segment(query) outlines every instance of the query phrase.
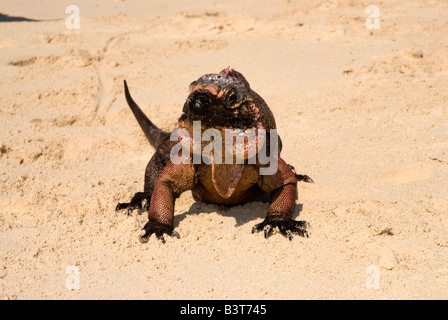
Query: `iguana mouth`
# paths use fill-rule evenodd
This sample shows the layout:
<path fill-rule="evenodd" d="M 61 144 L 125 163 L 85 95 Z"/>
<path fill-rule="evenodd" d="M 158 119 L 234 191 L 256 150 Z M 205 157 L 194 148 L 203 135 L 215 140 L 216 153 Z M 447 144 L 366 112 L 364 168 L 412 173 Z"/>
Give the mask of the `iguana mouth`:
<path fill-rule="evenodd" d="M 197 122 L 192 125 L 185 126 L 186 122 L 182 122 L 178 130 L 179 141 L 186 147 L 188 147 L 192 154 L 200 152 L 202 156 L 209 157 L 209 149 L 204 153 L 205 148 L 213 143 L 215 147 L 217 142 L 221 147 L 221 157 L 217 157 L 223 161 L 226 154 L 232 154 L 235 161 L 248 159 L 257 155 L 259 151 L 266 141 L 266 130 L 260 122 L 255 126 L 247 128 L 240 128 L 221 126 L 212 128 L 204 126 Z M 200 149 L 194 146 L 194 143 L 200 143 Z"/>

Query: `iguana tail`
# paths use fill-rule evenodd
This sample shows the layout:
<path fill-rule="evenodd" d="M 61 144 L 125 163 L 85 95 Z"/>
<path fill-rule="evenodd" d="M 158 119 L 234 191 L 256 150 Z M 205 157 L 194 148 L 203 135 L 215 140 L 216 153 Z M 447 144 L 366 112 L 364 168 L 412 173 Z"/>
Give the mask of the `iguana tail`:
<path fill-rule="evenodd" d="M 135 102 L 130 95 L 126 80 L 124 80 L 125 97 L 128 104 L 139 124 L 146 137 L 152 146 L 156 149 L 160 146 L 160 144 L 164 141 L 169 137 L 170 133 L 167 132 L 160 129 L 149 119 Z"/>

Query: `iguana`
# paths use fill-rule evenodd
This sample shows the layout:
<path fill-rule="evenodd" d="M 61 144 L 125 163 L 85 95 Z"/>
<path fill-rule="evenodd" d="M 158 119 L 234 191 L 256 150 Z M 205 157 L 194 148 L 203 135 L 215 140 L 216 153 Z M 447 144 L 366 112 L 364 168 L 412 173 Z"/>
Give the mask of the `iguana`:
<path fill-rule="evenodd" d="M 126 81 L 124 81 L 125 96 L 128 104 L 147 138 L 156 151 L 146 167 L 145 176 L 144 191 L 136 193 L 129 203 L 118 203 L 116 210 L 127 209 L 129 214 L 133 209 L 148 210 L 149 220 L 144 227 L 145 234 L 139 238 L 141 242 L 147 242 L 151 235 L 155 234 L 158 239 L 165 243 L 164 234 L 179 237 L 173 226 L 175 200 L 183 192 L 191 189 L 194 199 L 210 203 L 224 205 L 237 205 L 264 199 L 269 201 L 268 211 L 264 221 L 254 226 L 251 233 L 263 231 L 266 238 L 270 235 L 275 227 L 291 241 L 293 234 L 308 237 L 306 221 L 297 221 L 292 219 L 297 197 L 297 181 L 313 182 L 309 176 L 296 174 L 294 168 L 286 163 L 280 156 L 282 145 L 278 136 L 277 154 L 273 154 L 277 170 L 270 174 L 260 175 L 260 170 L 268 165 L 259 162 L 259 145 L 264 144 L 268 154 L 271 150 L 271 130 L 276 128 L 274 116 L 265 101 L 252 89 L 243 75 L 229 67 L 217 74 L 206 74 L 190 84 L 189 94 L 183 107 L 183 112 L 178 121 L 178 127 L 172 132 L 167 132 L 160 129 L 147 117 L 131 97 Z M 222 147 L 228 132 L 246 133 L 250 130 L 267 133 L 262 140 L 258 134 L 255 140 L 236 143 L 231 149 L 222 151 L 233 154 L 239 149 L 244 155 L 238 164 L 235 156 L 230 164 L 217 161 L 215 152 L 211 152 L 208 161 L 200 157 L 193 161 L 174 162 L 172 149 L 180 142 L 192 145 L 191 133 L 194 137 L 194 124 L 199 124 L 201 134 L 210 129 L 222 134 Z M 198 147 L 185 156 L 187 160 L 192 160 L 196 152 L 204 150 L 205 144 L 202 140 Z M 249 152 L 255 155 L 255 161 L 249 161 Z M 176 132 L 177 139 L 169 138 Z"/>

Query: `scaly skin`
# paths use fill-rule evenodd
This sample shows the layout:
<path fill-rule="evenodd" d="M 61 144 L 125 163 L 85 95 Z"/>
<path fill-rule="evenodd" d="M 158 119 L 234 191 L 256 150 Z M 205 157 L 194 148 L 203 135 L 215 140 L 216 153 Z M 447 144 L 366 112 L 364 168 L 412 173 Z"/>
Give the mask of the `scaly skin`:
<path fill-rule="evenodd" d="M 296 174 L 293 167 L 289 165 L 280 157 L 281 147 L 281 140 L 278 141 L 278 154 L 274 156 L 278 164 L 278 170 L 273 175 L 260 175 L 260 170 L 263 166 L 258 160 L 253 164 L 248 164 L 247 157 L 243 164 L 207 164 L 202 161 L 200 164 L 193 164 L 193 153 L 189 164 L 174 164 L 170 159 L 170 151 L 178 141 L 170 141 L 168 133 L 157 128 L 146 116 L 132 99 L 125 81 L 125 94 L 128 103 L 150 143 L 157 149 L 146 168 L 144 192 L 137 192 L 130 203 L 119 203 L 115 209 L 128 209 L 128 214 L 135 209 L 148 210 L 148 221 L 144 228 L 145 234 L 139 239 L 146 243 L 151 235 L 155 234 L 158 239 L 164 242 L 164 234 L 179 237 L 173 226 L 175 199 L 183 192 L 191 190 L 195 199 L 210 203 L 226 205 L 236 205 L 269 197 L 269 206 L 265 220 L 253 228 L 252 232 L 264 231 L 266 239 L 276 226 L 284 236 L 291 240 L 294 233 L 304 237 L 308 236 L 306 229 L 308 225 L 305 221 L 296 221 L 292 219 L 297 199 L 297 181 L 313 182 L 308 176 Z M 201 121 L 201 131 L 212 128 L 217 129 L 224 134 L 224 129 L 232 128 L 245 130 L 252 128 L 256 130 L 265 129 L 267 133 L 267 149 L 270 153 L 269 136 L 269 129 L 276 129 L 274 116 L 264 100 L 252 90 L 246 79 L 237 71 L 228 68 L 217 74 L 206 74 L 190 85 L 190 92 L 183 109 L 183 113 L 179 120 L 179 129 L 185 129 L 191 136 L 193 121 Z M 247 151 L 253 146 L 249 144 L 240 145 Z"/>

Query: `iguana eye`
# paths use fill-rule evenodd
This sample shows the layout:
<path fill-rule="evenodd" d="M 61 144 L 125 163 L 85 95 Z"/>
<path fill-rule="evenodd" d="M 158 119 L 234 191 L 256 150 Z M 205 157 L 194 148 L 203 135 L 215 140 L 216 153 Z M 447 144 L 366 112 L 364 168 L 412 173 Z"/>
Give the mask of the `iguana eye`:
<path fill-rule="evenodd" d="M 224 101 L 226 105 L 226 106 L 231 107 L 235 105 L 238 101 L 238 97 L 237 93 L 235 89 L 232 89 L 225 97 Z"/>

